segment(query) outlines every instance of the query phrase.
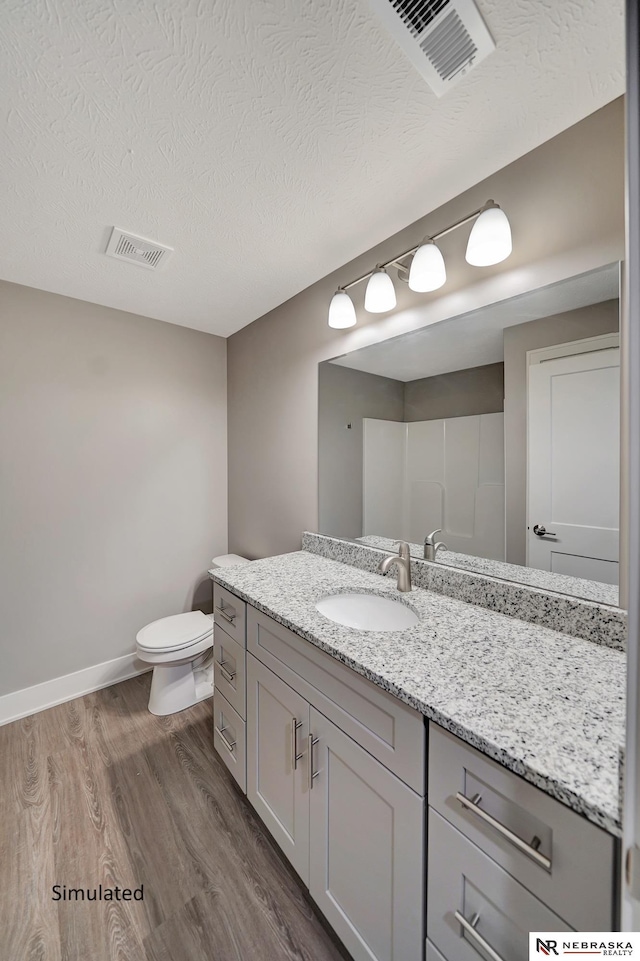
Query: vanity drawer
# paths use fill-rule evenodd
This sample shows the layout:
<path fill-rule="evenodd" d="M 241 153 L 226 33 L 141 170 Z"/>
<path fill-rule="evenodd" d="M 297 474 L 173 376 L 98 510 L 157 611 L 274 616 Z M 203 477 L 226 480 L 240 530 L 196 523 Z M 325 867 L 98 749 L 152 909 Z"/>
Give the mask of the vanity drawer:
<path fill-rule="evenodd" d="M 241 717 L 246 719 L 246 694 L 245 669 L 246 651 L 218 625 L 214 626 L 214 672 L 215 686 Z"/>
<path fill-rule="evenodd" d="M 530 931 L 572 931 L 567 924 L 432 809 L 429 809 L 429 823 L 427 893 L 427 937 L 443 955 L 453 961 L 478 961 L 487 957 L 497 957 L 506 961 L 528 961 L 528 935 Z M 480 920 L 469 930 L 464 928 L 460 919 L 470 922 L 477 914 Z M 483 950 L 481 939 L 489 945 L 495 954 Z"/>
<path fill-rule="evenodd" d="M 218 584 L 214 582 L 214 621 L 218 624 L 242 647 L 246 647 L 246 603 Z"/>
<path fill-rule="evenodd" d="M 230 771 L 244 793 L 246 793 L 246 723 L 226 700 L 219 690 L 214 690 L 213 704 L 214 708 L 214 745 L 219 755 Z"/>
<path fill-rule="evenodd" d="M 341 729 L 421 796 L 425 795 L 426 751 L 426 730 L 423 716 L 315 646 L 249 605 L 248 610 L 247 642 L 248 650 Z"/>
<path fill-rule="evenodd" d="M 615 839 L 561 803 L 431 722 L 429 734 L 429 804 L 542 901 L 549 905 L 578 930 L 609 931 L 614 929 Z"/>

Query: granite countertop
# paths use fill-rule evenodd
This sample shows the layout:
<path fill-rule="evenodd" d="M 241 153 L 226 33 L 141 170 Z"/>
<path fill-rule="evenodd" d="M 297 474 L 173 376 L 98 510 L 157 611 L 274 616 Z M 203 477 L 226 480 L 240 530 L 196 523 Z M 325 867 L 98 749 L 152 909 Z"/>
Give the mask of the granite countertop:
<path fill-rule="evenodd" d="M 210 572 L 212 579 L 473 746 L 616 836 L 621 836 L 620 749 L 624 742 L 625 708 L 625 656 L 621 652 L 418 588 L 404 595 L 397 592 L 394 581 L 303 551 Z M 421 618 L 418 626 L 398 632 L 363 632 L 340 626 L 316 611 L 315 604 L 322 596 L 344 592 L 365 591 L 407 602 Z"/>

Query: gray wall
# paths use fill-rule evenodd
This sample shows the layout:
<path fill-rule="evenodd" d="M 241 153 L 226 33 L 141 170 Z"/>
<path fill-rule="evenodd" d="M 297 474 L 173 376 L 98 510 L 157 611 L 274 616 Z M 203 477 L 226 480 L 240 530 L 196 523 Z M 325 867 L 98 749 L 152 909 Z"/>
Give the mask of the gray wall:
<path fill-rule="evenodd" d="M 404 420 L 409 422 L 499 412 L 503 411 L 504 401 L 504 363 L 493 364 L 461 370 L 405 383 L 404 398 Z"/>
<path fill-rule="evenodd" d="M 397 421 L 403 421 L 404 384 L 399 381 L 324 362 L 319 368 L 319 464 L 319 528 L 322 532 L 347 537 L 359 537 L 362 533 L 363 485 L 363 417 Z"/>
<path fill-rule="evenodd" d="M 373 250 L 341 268 L 231 337 L 228 346 L 229 382 L 229 519 L 230 549 L 253 558 L 299 548 L 301 530 L 318 527 L 318 363 L 361 346 L 472 308 L 624 258 L 624 151 L 623 102 L 619 99 L 413 224 Z M 448 284 L 433 295 L 415 295 L 398 284 L 399 309 L 387 318 L 361 311 L 362 290 L 357 292 L 358 326 L 351 331 L 335 331 L 327 327 L 327 306 L 336 287 L 482 205 L 492 197 L 507 210 L 513 229 L 514 252 L 508 260 L 491 268 L 472 268 L 464 262 L 465 230 L 454 232 L 442 241 L 448 269 Z M 416 214 L 429 210 L 429 193 L 427 185 L 416 185 Z"/>
<path fill-rule="evenodd" d="M 0 608 L 2 612 L 1 695 L 133 652 L 136 631 L 150 620 L 211 603 L 206 571 L 212 556 L 227 549 L 226 407 L 226 342 L 220 337 L 0 281 L 0 403 L 1 499 Z"/>
<path fill-rule="evenodd" d="M 508 328 L 504 332 L 505 440 L 506 561 L 517 564 L 525 564 L 526 556 L 527 385 L 526 352 L 532 350 L 616 331 L 619 329 L 619 300 L 613 300 Z"/>

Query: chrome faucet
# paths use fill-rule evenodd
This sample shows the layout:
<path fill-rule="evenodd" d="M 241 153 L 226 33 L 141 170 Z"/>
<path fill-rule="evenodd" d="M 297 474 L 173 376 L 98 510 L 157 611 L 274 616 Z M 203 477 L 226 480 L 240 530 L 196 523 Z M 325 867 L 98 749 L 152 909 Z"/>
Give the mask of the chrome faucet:
<path fill-rule="evenodd" d="M 436 529 L 426 536 L 424 542 L 424 558 L 430 561 L 435 561 L 436 559 L 437 551 L 442 548 L 447 549 L 447 545 L 441 541 L 436 542 L 435 539 L 436 535 L 442 532 L 441 529 Z"/>
<path fill-rule="evenodd" d="M 399 550 L 398 555 L 391 555 L 383 559 L 378 566 L 378 571 L 385 575 L 395 563 L 397 567 L 397 589 L 401 592 L 408 592 L 412 590 L 411 579 L 410 554 L 409 545 L 405 542 L 398 542 Z"/>

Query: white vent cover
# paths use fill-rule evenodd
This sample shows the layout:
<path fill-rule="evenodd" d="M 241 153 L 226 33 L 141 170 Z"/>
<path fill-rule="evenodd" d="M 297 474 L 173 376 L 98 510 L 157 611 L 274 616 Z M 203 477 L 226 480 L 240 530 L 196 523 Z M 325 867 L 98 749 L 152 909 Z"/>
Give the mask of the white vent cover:
<path fill-rule="evenodd" d="M 106 254 L 118 259 L 126 260 L 148 269 L 155 270 L 169 259 L 173 249 L 114 227 L 111 234 L 106 250 Z"/>
<path fill-rule="evenodd" d="M 439 97 L 463 78 L 470 70 L 495 49 L 495 44 L 473 0 L 370 0 L 370 4 L 395 39 L 434 91 Z"/>

